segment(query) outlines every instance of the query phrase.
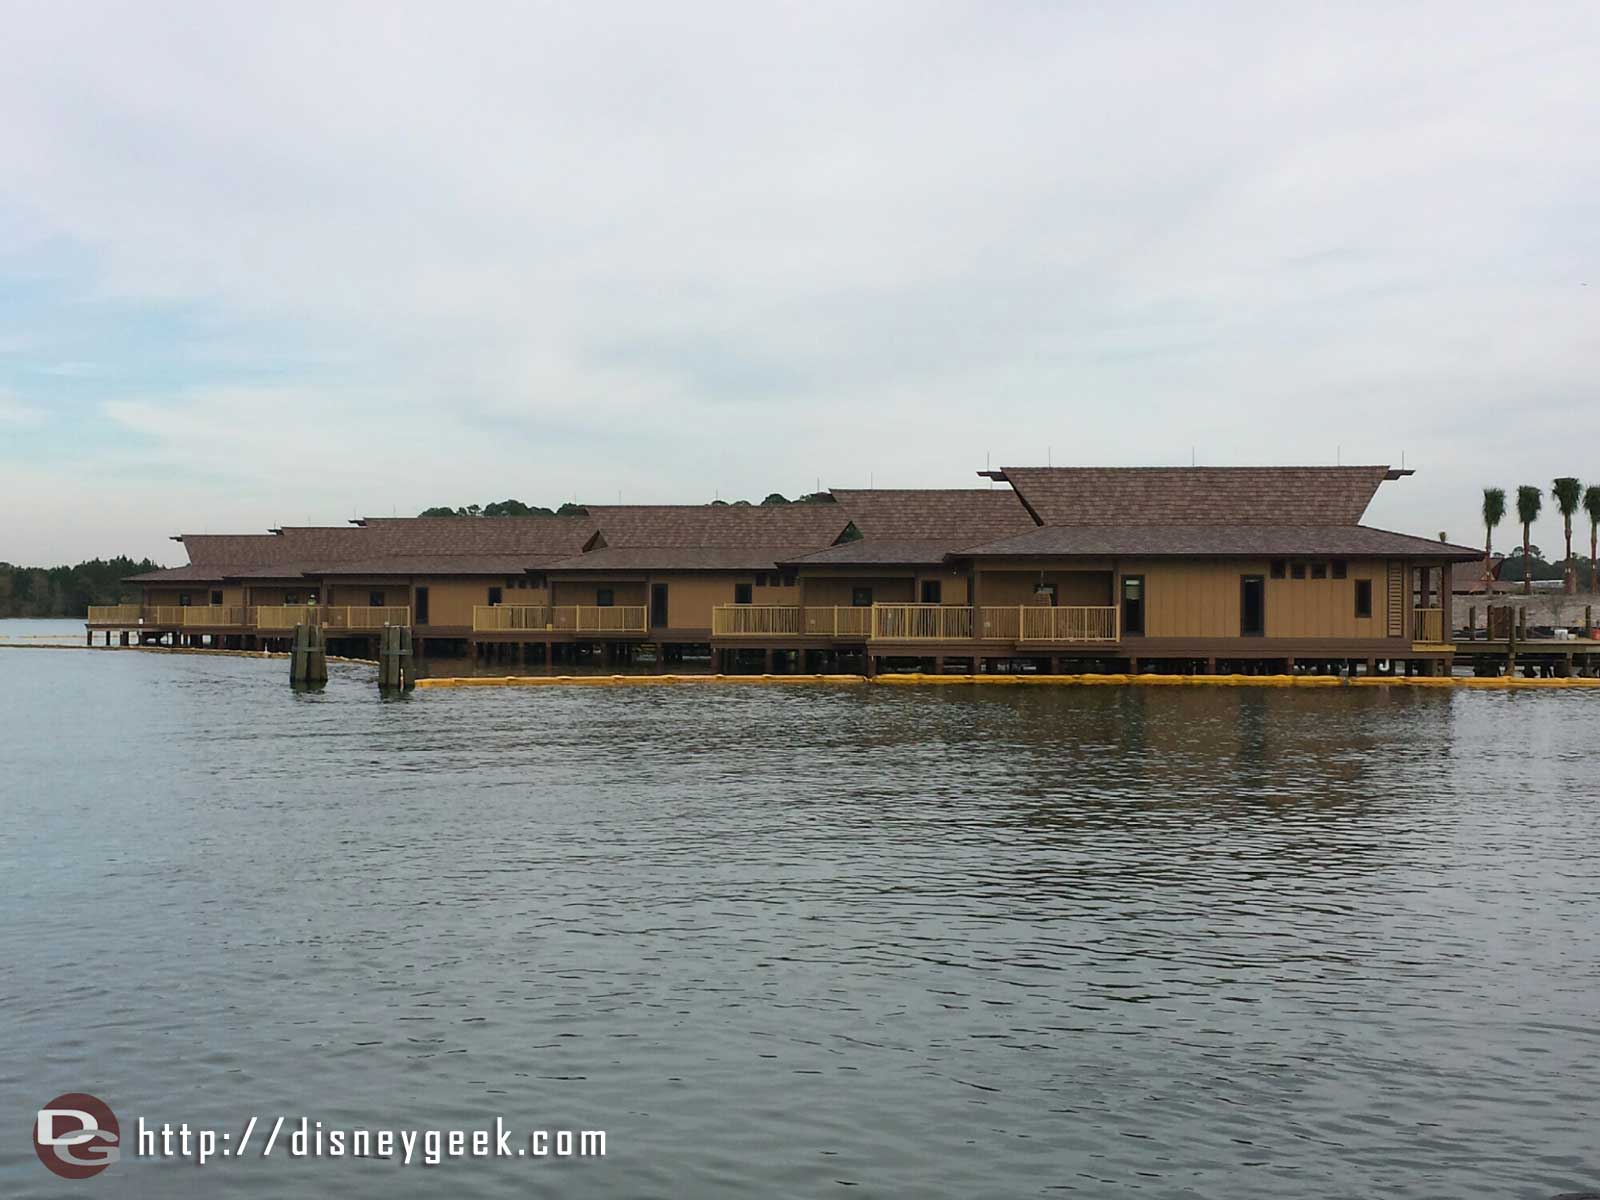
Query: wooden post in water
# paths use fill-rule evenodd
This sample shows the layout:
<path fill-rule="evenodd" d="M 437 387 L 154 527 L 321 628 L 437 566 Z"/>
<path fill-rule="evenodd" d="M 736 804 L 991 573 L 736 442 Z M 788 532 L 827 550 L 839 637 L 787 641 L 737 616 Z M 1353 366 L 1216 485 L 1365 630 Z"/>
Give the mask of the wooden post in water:
<path fill-rule="evenodd" d="M 412 656 L 412 634 L 409 626 L 387 625 L 383 628 L 379 653 L 379 689 L 403 689 L 413 684 Z"/>
<path fill-rule="evenodd" d="M 324 638 L 320 626 L 299 623 L 295 628 L 294 640 L 291 652 L 291 684 L 325 683 L 328 677 Z"/>

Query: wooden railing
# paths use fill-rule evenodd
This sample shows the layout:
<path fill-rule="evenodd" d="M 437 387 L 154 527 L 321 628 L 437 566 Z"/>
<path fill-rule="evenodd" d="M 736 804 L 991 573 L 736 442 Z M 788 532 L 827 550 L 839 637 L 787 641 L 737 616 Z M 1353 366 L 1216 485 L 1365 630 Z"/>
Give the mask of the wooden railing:
<path fill-rule="evenodd" d="M 1413 609 L 1412 636 L 1413 642 L 1440 644 L 1443 640 L 1443 616 L 1442 609 L 1437 607 L 1419 608 Z"/>
<path fill-rule="evenodd" d="M 808 606 L 803 609 L 804 632 L 807 636 L 852 639 L 865 639 L 870 635 L 872 607 L 868 606 L 854 606 L 816 607 Z"/>
<path fill-rule="evenodd" d="M 1020 641 L 1079 642 L 1114 642 L 1118 640 L 1118 609 L 1113 606 L 1025 606 L 1020 609 Z"/>
<path fill-rule="evenodd" d="M 802 623 L 802 610 L 797 606 L 726 605 L 713 607 L 712 636 L 798 636 Z"/>
<path fill-rule="evenodd" d="M 642 606 L 555 606 L 552 610 L 552 625 L 555 630 L 578 632 L 647 633 L 646 607 Z"/>
<path fill-rule="evenodd" d="M 208 605 L 180 607 L 181 623 L 187 627 L 199 626 L 204 627 L 245 626 L 248 620 L 248 609 L 243 606 Z"/>
<path fill-rule="evenodd" d="M 253 606 L 250 611 L 250 623 L 254 628 L 271 630 L 292 629 L 299 624 L 320 624 L 320 610 L 317 606 L 301 604 L 302 605 Z"/>
<path fill-rule="evenodd" d="M 324 627 L 336 630 L 380 629 L 387 625 L 410 626 L 410 608 L 406 606 L 329 606 L 322 609 L 322 623 Z"/>
<path fill-rule="evenodd" d="M 978 635 L 980 639 L 1007 641 L 1014 642 L 1020 640 L 1022 625 L 1022 608 L 1018 606 L 1002 606 L 1000 607 L 982 607 L 979 611 Z"/>
<path fill-rule="evenodd" d="M 544 630 L 551 627 L 552 618 L 550 605 L 497 605 L 493 606 L 475 606 L 473 612 L 473 631 Z"/>
<path fill-rule="evenodd" d="M 183 625 L 186 606 L 169 605 L 171 606 L 147 606 L 142 611 L 142 624 L 166 627 L 177 627 Z"/>
<path fill-rule="evenodd" d="M 88 606 L 87 622 L 91 624 L 125 624 L 134 625 L 138 624 L 142 616 L 141 606 L 137 604 L 122 604 L 124 605 Z"/>
<path fill-rule="evenodd" d="M 373 606 L 261 605 L 249 610 L 248 623 L 261 630 L 289 630 L 300 624 L 316 625 L 335 630 L 380 629 L 386 625 L 410 625 L 410 608 L 406 606 Z"/>
<path fill-rule="evenodd" d="M 879 640 L 963 640 L 973 637 L 973 611 L 971 607 L 925 604 L 879 604 L 872 607 L 872 639 Z"/>

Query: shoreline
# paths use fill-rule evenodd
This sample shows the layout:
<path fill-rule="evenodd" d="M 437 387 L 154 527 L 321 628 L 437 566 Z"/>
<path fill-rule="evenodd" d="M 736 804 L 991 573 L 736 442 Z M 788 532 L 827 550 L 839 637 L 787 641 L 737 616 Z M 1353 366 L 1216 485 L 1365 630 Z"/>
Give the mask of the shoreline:
<path fill-rule="evenodd" d="M 920 673 L 885 673 L 869 678 L 859 675 L 819 674 L 703 674 L 631 674 L 424 677 L 414 680 L 415 689 L 453 689 L 479 687 L 539 687 L 543 686 L 640 687 L 718 684 L 785 685 L 977 686 L 1144 686 L 1367 688 L 1377 687 L 1509 690 L 1600 690 L 1600 678 L 1561 678 L 1382 676 L 1343 678 L 1325 675 L 1216 675 L 1128 674 L 932 675 Z M 288 652 L 137 645 L 90 646 L 74 643 L 0 642 L 0 649 L 34 649 L 222 656 L 280 660 L 291 657 Z M 375 668 L 371 660 L 328 655 L 327 661 Z"/>

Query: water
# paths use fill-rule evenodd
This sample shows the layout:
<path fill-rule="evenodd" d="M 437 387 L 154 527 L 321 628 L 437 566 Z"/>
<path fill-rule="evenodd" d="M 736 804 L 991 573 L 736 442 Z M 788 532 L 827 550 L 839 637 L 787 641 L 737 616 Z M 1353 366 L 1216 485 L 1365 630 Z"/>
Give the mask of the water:
<path fill-rule="evenodd" d="M 380 702 L 368 668 L 337 665 L 324 693 L 292 694 L 283 662 L 218 657 L 0 649 L 0 963 L 1 1195 L 489 1197 L 864 1196 L 1541 1197 L 1600 1184 L 1595 1128 L 1600 1006 L 1600 827 L 1592 787 L 1597 695 L 1387 690 L 816 688 L 438 690 Z M 609 1155 L 593 1162 L 458 1161 L 431 1168 L 354 1160 L 120 1161 L 92 1185 L 58 1182 L 32 1155 L 31 1111 L 62 1091 L 101 1095 L 131 1132 L 137 1117 L 234 1129 L 281 1114 L 342 1126 L 606 1129 Z"/>

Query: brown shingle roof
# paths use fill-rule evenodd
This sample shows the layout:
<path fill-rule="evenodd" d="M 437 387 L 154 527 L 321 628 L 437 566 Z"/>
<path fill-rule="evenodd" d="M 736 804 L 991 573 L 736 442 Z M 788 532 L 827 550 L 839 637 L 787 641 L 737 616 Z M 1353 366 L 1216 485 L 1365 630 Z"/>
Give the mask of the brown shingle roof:
<path fill-rule="evenodd" d="M 940 564 L 955 547 L 950 538 L 930 539 L 887 539 L 870 538 L 843 543 L 794 559 L 780 559 L 781 562 L 823 566 L 836 565 L 846 566 L 863 565 L 925 565 Z M 1028 528 L 1037 528 L 1029 519 Z"/>
<path fill-rule="evenodd" d="M 1380 483 L 1399 474 L 1385 465 L 1342 467 L 1008 468 L 992 474 L 1009 482 L 1042 525 L 1088 526 L 1097 525 L 1354 525 L 1359 522 Z"/>
<path fill-rule="evenodd" d="M 1481 559 L 1481 550 L 1362 526 L 1360 525 L 1062 525 L 1038 527 L 1029 533 L 965 549 L 958 557 L 1090 557 L 1323 557 L 1446 558 L 1456 561 Z"/>
<path fill-rule="evenodd" d="M 427 555 L 439 554 L 518 555 L 534 560 L 559 558 L 578 552 L 594 531 L 594 521 L 586 517 L 533 516 L 529 517 L 366 518 L 364 532 L 373 539 L 372 545 L 386 554 Z"/>
<path fill-rule="evenodd" d="M 599 549 L 552 564 L 542 569 L 552 574 L 571 572 L 699 570 L 704 571 L 775 571 L 779 562 L 792 560 L 807 553 L 811 547 L 789 548 L 755 547 L 625 547 Z"/>
<path fill-rule="evenodd" d="M 838 504 L 821 503 L 765 506 L 721 505 L 623 506 L 588 505 L 588 510 L 605 548 L 770 548 L 775 552 L 796 553 L 831 545 L 847 527 L 850 518 Z"/>
<path fill-rule="evenodd" d="M 865 539 L 905 541 L 947 539 L 953 547 L 1023 532 L 1037 525 L 1010 487 L 967 489 L 834 489 L 831 493 Z"/>

